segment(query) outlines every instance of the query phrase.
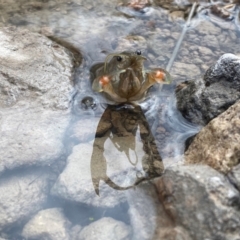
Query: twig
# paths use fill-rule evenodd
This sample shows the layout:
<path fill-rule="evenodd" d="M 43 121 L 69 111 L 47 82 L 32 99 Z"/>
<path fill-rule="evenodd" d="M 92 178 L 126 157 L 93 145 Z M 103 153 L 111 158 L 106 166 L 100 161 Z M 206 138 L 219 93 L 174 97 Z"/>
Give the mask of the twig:
<path fill-rule="evenodd" d="M 186 24 L 185 24 L 179 39 L 175 47 L 171 57 L 166 68 L 167 71 L 169 72 L 172 67 L 174 61 L 181 45 L 184 37 L 190 25 L 191 21 L 191 19 L 195 10 L 197 3 L 195 2 L 192 6 L 190 13 L 187 20 Z"/>

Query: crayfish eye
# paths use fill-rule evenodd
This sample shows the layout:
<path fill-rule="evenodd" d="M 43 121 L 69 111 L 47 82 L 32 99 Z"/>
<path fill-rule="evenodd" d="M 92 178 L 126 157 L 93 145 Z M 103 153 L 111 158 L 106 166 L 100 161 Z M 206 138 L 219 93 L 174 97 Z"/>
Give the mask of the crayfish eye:
<path fill-rule="evenodd" d="M 135 53 L 138 55 L 141 55 L 141 50 L 137 50 Z"/>
<path fill-rule="evenodd" d="M 119 63 L 122 59 L 122 57 L 121 56 L 117 56 L 117 61 L 119 61 Z"/>

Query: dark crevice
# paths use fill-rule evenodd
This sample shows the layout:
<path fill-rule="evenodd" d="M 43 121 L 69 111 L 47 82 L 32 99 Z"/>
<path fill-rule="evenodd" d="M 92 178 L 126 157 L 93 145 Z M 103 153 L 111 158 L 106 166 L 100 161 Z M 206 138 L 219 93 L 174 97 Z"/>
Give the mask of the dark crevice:
<path fill-rule="evenodd" d="M 67 49 L 73 56 L 73 59 L 74 69 L 78 68 L 81 64 L 82 62 L 82 58 L 83 58 L 81 53 L 78 48 L 63 39 L 58 38 L 54 36 L 49 36 L 48 38 L 54 42 L 55 42 L 60 45 Z"/>

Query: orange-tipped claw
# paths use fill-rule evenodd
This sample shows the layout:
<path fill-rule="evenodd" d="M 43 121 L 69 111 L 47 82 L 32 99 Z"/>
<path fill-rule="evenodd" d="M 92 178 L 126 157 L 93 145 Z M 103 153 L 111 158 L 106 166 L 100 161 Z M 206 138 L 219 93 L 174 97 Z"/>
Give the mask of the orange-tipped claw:
<path fill-rule="evenodd" d="M 150 71 L 146 73 L 146 79 L 142 86 L 140 90 L 136 95 L 129 99 L 132 101 L 138 100 L 142 98 L 149 88 L 156 83 L 161 84 L 170 84 L 171 82 L 171 77 L 169 73 L 165 70 L 161 68 L 156 68 L 158 69 L 153 69 Z"/>
<path fill-rule="evenodd" d="M 160 68 L 156 69 L 154 69 L 150 72 L 148 74 L 148 78 L 149 82 L 155 82 L 165 84 L 170 84 L 171 82 L 171 77 L 169 73 L 165 70 Z"/>
<path fill-rule="evenodd" d="M 100 76 L 99 83 L 103 86 L 109 83 L 110 81 L 110 77 L 108 76 L 102 76 L 101 78 Z"/>
<path fill-rule="evenodd" d="M 94 80 L 92 85 L 92 89 L 97 92 L 101 92 L 105 90 L 103 89 L 104 87 L 105 85 L 106 87 L 107 83 L 108 85 L 111 79 L 110 76 L 105 75 L 100 77 L 99 77 L 95 79 Z"/>
<path fill-rule="evenodd" d="M 163 82 L 165 78 L 165 73 L 159 70 L 158 69 L 155 73 L 155 80 L 159 83 Z"/>
<path fill-rule="evenodd" d="M 127 52 L 115 53 L 107 55 L 104 63 L 98 64 L 92 69 L 93 76 L 97 76 L 94 80 L 92 84 L 92 89 L 96 92 L 101 92 L 106 93 L 107 98 L 113 101 L 118 102 L 135 101 L 143 98 L 149 88 L 153 85 L 157 83 L 158 85 L 167 84 L 171 83 L 171 79 L 170 75 L 165 69 L 159 68 L 151 69 L 146 71 L 144 70 L 143 61 L 147 59 L 141 55 L 141 51 L 136 51 L 135 53 L 131 52 Z M 135 0 L 137 1 L 132 1 L 132 3 L 138 3 L 143 1 Z"/>
<path fill-rule="evenodd" d="M 104 75 L 94 79 L 92 86 L 92 89 L 96 92 L 103 92 L 110 96 L 111 100 L 118 102 L 124 102 L 127 100 L 117 95 L 114 90 L 111 81 L 111 76 L 105 75 Z"/>

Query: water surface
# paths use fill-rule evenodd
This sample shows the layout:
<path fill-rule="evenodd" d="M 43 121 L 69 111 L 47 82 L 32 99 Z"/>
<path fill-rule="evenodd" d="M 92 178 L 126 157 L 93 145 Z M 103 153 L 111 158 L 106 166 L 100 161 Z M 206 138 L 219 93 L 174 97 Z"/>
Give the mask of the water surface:
<path fill-rule="evenodd" d="M 55 167 L 61 175 L 49 196 L 49 201 L 45 208 L 54 207 L 62 207 L 65 214 L 73 224 L 79 224 L 85 226 L 92 222 L 105 216 L 110 216 L 127 224 L 134 225 L 129 212 L 130 193 L 125 190 L 147 179 L 161 175 L 168 166 L 181 163 L 185 147 L 185 141 L 200 130 L 201 126 L 195 126 L 187 122 L 176 109 L 175 85 L 183 81 L 197 79 L 201 77 L 209 66 L 213 64 L 223 53 L 230 52 L 236 54 L 240 52 L 239 37 L 239 11 L 237 5 L 227 16 L 217 17 L 212 9 L 213 3 L 201 2 L 193 18 L 170 72 L 174 80 L 172 84 L 161 89 L 155 88 L 151 90 L 147 99 L 139 103 L 137 107 L 129 105 L 121 106 L 108 106 L 103 98 L 91 90 L 90 69 L 96 63 L 103 62 L 108 53 L 116 52 L 141 50 L 143 55 L 147 57 L 146 68 L 166 67 L 183 28 L 190 10 L 191 4 L 162 3 L 157 1 L 152 5 L 137 10 L 115 1 L 91 1 L 67 1 L 63 0 L 53 1 L 21 1 L 0 0 L 0 26 L 15 26 L 43 34 L 66 46 L 76 50 L 79 55 L 79 61 L 76 65 L 74 83 L 75 90 L 71 97 L 71 121 L 66 130 L 63 141 L 66 153 L 62 161 L 58 162 Z M 2 234 L 10 239 L 16 239 L 20 236 L 23 225 L 19 224 L 13 229 L 8 229 Z M 58 191 L 65 178 L 72 184 L 64 195 Z M 6 171 L 3 178 L 25 170 L 20 168 L 13 171 Z M 147 195 L 148 209 L 155 210 L 155 206 Z M 82 198 L 70 189 L 75 187 L 80 192 L 86 191 Z M 70 179 L 67 174 L 77 168 L 80 174 L 72 175 Z M 17 117 L 19 113 L 16 108 L 13 112 Z"/>

